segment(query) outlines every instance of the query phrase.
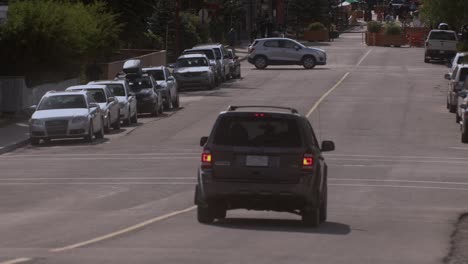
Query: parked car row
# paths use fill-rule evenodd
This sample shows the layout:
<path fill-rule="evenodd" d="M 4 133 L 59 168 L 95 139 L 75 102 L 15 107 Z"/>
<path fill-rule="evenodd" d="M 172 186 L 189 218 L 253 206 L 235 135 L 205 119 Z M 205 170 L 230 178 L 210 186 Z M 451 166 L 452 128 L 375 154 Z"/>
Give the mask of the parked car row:
<path fill-rule="evenodd" d="M 37 105 L 31 107 L 34 112 L 30 120 L 30 136 L 31 144 L 35 145 L 39 144 L 41 140 L 48 141 L 61 138 L 83 138 L 90 143 L 95 138 L 103 138 L 105 133 L 109 133 L 111 129 L 119 130 L 122 122 L 125 127 L 138 122 L 138 114 L 148 113 L 152 116 L 157 116 L 165 110 L 170 110 L 174 107 L 180 107 L 177 81 L 165 66 L 142 68 L 140 60 L 130 60 L 124 63 L 123 72 L 113 80 L 107 80 L 91 82 L 85 85 L 80 85 L 69 87 L 64 91 L 50 91 L 43 96 Z"/>
<path fill-rule="evenodd" d="M 202 44 L 189 49 L 184 50 L 182 55 L 177 60 L 175 64 L 170 65 L 170 67 L 174 68 L 173 73 L 181 89 L 191 87 L 205 87 L 209 89 L 213 89 L 221 83 L 232 78 L 241 78 L 240 62 L 233 49 L 227 49 L 221 44 Z"/>
<path fill-rule="evenodd" d="M 445 78 L 449 81 L 448 85 L 447 96 L 447 100 L 446 104 L 447 108 L 451 113 L 455 113 L 455 121 L 460 124 L 461 138 L 462 143 L 468 143 L 468 73 L 468 52 L 463 53 L 457 53 L 454 58 L 452 62 L 452 66 L 449 73 L 445 74 Z"/>

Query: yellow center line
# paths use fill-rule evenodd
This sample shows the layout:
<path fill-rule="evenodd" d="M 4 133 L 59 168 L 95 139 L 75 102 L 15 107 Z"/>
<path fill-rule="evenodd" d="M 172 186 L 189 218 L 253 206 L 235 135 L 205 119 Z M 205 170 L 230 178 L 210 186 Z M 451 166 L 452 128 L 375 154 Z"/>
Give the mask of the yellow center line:
<path fill-rule="evenodd" d="M 2 262 L 0 262 L 0 264 L 14 264 L 26 262 L 33 260 L 30 258 L 18 258 L 16 259 L 10 260 Z"/>
<path fill-rule="evenodd" d="M 195 209 L 197 206 L 193 206 L 182 210 L 176 211 L 157 217 L 151 219 L 129 227 L 120 230 L 109 234 L 94 238 L 89 240 L 66 246 L 58 248 L 50 249 L 49 252 L 61 252 L 93 244 L 118 236 L 128 233 L 152 224 L 181 214 L 189 212 Z"/>
<path fill-rule="evenodd" d="M 315 111 L 325 98 L 332 92 L 341 85 L 343 81 L 347 78 L 350 73 L 351 72 L 347 72 L 337 83 L 324 94 L 320 97 L 320 98 L 313 106 L 307 114 L 306 117 L 309 118 L 311 114 Z"/>

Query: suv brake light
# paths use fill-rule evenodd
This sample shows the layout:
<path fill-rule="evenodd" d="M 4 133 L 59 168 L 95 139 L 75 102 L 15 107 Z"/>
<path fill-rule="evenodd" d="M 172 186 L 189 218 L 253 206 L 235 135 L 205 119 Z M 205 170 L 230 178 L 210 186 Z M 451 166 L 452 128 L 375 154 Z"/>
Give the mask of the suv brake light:
<path fill-rule="evenodd" d="M 212 165 L 213 157 L 210 151 L 208 150 L 204 150 L 201 156 L 201 168 L 204 169 L 208 169 L 212 168 Z"/>
<path fill-rule="evenodd" d="M 314 164 L 314 158 L 312 154 L 307 154 L 307 153 L 303 155 L 302 168 L 305 169 L 312 169 Z"/>
<path fill-rule="evenodd" d="M 253 52 L 255 49 L 254 47 L 250 47 L 249 46 L 248 51 L 249 54 Z"/>

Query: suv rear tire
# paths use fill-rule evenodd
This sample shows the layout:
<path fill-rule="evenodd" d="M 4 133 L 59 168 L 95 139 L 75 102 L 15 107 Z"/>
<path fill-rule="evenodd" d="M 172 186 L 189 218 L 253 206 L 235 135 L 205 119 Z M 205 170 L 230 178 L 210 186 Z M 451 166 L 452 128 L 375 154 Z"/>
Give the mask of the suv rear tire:
<path fill-rule="evenodd" d="M 268 66 L 267 61 L 267 59 L 263 56 L 259 56 L 254 59 L 254 64 L 257 69 L 264 69 Z"/>
<path fill-rule="evenodd" d="M 211 207 L 207 206 L 208 207 L 203 207 L 199 205 L 197 207 L 197 218 L 198 222 L 205 224 L 209 224 L 213 222 L 215 218 L 215 213 L 212 209 Z"/>
<path fill-rule="evenodd" d="M 320 222 L 320 210 L 318 207 L 307 205 L 302 212 L 302 221 L 305 226 L 314 228 L 319 226 Z"/>
<path fill-rule="evenodd" d="M 311 56 L 306 56 L 305 58 L 304 56 L 302 63 L 303 61 L 303 67 L 306 69 L 311 69 L 315 67 L 316 63 L 315 58 Z"/>

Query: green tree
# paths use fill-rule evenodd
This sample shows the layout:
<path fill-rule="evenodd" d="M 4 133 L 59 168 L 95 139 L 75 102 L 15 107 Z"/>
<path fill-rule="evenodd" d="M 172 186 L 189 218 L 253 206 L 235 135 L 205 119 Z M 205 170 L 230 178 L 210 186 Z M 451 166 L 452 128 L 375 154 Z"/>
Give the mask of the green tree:
<path fill-rule="evenodd" d="M 299 29 L 304 29 L 308 25 L 313 22 L 320 22 L 324 24 L 328 24 L 329 0 L 290 0 L 288 10 L 288 25 L 295 25 Z"/>
<path fill-rule="evenodd" d="M 422 10 L 422 18 L 427 24 L 436 27 L 440 23 L 444 22 L 449 24 L 451 28 L 455 30 L 459 30 L 462 25 L 468 23 L 468 1 L 464 0 L 424 0 Z"/>

